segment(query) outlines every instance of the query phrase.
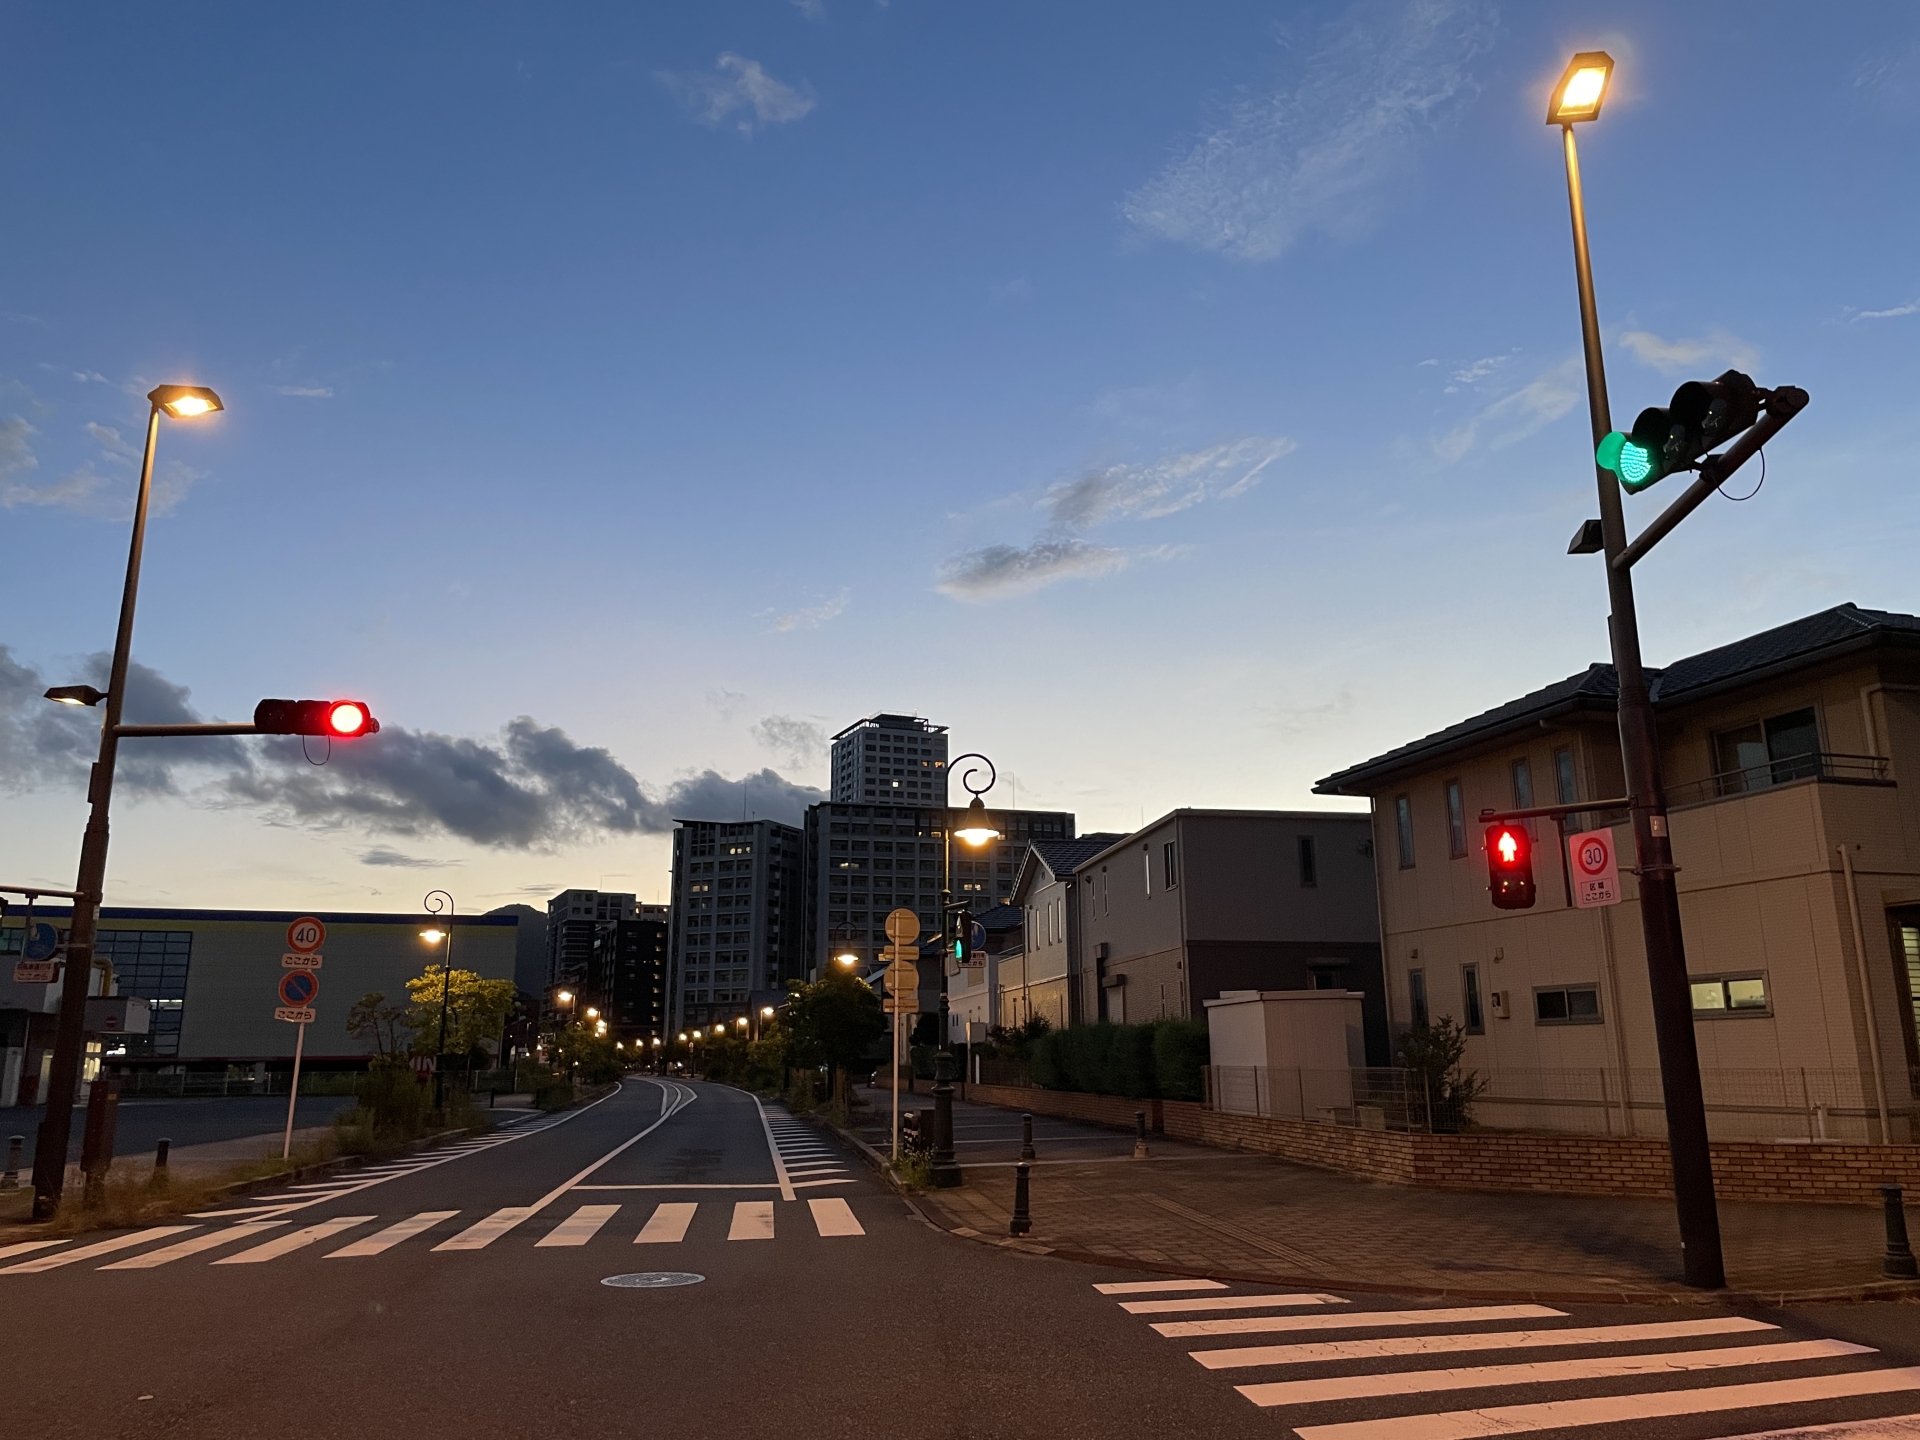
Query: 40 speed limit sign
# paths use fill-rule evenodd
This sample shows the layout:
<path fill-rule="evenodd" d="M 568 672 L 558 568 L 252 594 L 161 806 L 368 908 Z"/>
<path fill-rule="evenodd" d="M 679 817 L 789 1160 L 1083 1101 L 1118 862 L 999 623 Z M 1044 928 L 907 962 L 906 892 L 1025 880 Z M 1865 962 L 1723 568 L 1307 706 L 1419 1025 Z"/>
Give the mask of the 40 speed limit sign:
<path fill-rule="evenodd" d="M 1613 831 L 1609 828 L 1577 833 L 1568 838 L 1568 849 L 1574 902 L 1577 908 L 1593 908 L 1620 904 L 1621 897 Z"/>

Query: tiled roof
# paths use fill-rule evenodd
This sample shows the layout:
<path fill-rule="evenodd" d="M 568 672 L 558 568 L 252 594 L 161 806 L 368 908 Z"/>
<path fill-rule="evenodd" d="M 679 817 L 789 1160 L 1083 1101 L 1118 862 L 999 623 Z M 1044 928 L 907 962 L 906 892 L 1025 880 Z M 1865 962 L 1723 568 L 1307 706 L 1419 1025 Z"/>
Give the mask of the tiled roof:
<path fill-rule="evenodd" d="M 1662 669 L 1645 670 L 1655 707 L 1676 705 L 1726 687 L 1753 682 L 1770 674 L 1804 668 L 1847 651 L 1882 644 L 1920 647 L 1920 617 L 1867 609 L 1848 603 L 1678 661 Z M 1617 704 L 1617 677 L 1612 664 L 1594 664 L 1582 672 L 1328 777 L 1314 787 L 1319 794 L 1366 794 L 1373 783 L 1444 753 L 1587 709 L 1611 716 Z"/>
<path fill-rule="evenodd" d="M 1024 924 L 1024 913 L 1021 908 L 1005 904 L 998 904 L 974 914 L 975 920 L 991 932 L 1016 928 Z"/>
<path fill-rule="evenodd" d="M 1031 842 L 1031 849 L 1039 854 L 1056 877 L 1070 874 L 1079 865 L 1125 837 L 1120 833 L 1094 832 L 1069 840 L 1043 840 Z"/>

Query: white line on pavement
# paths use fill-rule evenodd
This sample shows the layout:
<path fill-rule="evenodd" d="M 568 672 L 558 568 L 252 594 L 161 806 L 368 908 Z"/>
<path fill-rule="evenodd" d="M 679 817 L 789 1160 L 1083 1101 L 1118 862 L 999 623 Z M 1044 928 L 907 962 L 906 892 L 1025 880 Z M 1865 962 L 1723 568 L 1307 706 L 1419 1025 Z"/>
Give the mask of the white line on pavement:
<path fill-rule="evenodd" d="M 69 1243 L 62 1238 L 52 1240 L 30 1241 L 0 1247 L 0 1259 L 26 1254 L 31 1252 Z"/>
<path fill-rule="evenodd" d="M 1540 1305 L 1517 1304 L 1404 1311 L 1367 1311 L 1325 1315 L 1239 1317 L 1215 1320 L 1156 1323 L 1152 1327 L 1157 1333 L 1169 1337 L 1227 1334 L 1476 1323 L 1494 1320 L 1564 1318 L 1566 1312 Z"/>
<path fill-rule="evenodd" d="M 576 1247 L 586 1245 L 619 1209 L 619 1205 L 582 1205 L 568 1218 L 535 1243 L 535 1248 Z"/>
<path fill-rule="evenodd" d="M 727 1240 L 770 1240 L 774 1238 L 774 1201 L 740 1201 L 735 1203 Z"/>
<path fill-rule="evenodd" d="M 243 1240 L 285 1224 L 285 1220 L 269 1220 L 264 1222 L 208 1231 L 157 1250 L 144 1252 L 137 1256 L 99 1267 L 103 1270 L 129 1270 L 150 1269 L 233 1242 Z"/>
<path fill-rule="evenodd" d="M 1655 1322 L 1535 1331 L 1507 1331 L 1412 1335 L 1355 1340 L 1190 1351 L 1192 1358 L 1210 1370 L 1492 1350 L 1525 1349 L 1687 1338 L 1700 1336 L 1777 1330 L 1775 1325 L 1742 1317 L 1731 1316 L 1674 1322 Z"/>
<path fill-rule="evenodd" d="M 1772 1430 L 1728 1438 L 1728 1440 L 1912 1440 L 1920 1435 L 1920 1413 L 1899 1416 L 1798 1427 L 1787 1430 Z"/>
<path fill-rule="evenodd" d="M 12 1265 L 0 1270 L 0 1274 L 39 1273 L 72 1263 L 85 1260 L 199 1228 L 192 1224 L 153 1227 L 95 1243 L 76 1250 L 69 1250 Z"/>
<path fill-rule="evenodd" d="M 1153 1281 L 1116 1282 L 1094 1285 L 1095 1292 L 1105 1295 L 1130 1294 L 1183 1291 L 1210 1291 L 1226 1289 L 1226 1285 L 1218 1281 L 1202 1279 L 1170 1279 Z"/>
<path fill-rule="evenodd" d="M 1164 1314 L 1226 1309 L 1247 1309 L 1350 1304 L 1340 1296 L 1318 1293 L 1286 1293 L 1282 1294 L 1248 1295 L 1133 1301 L 1122 1303 L 1121 1308 L 1129 1314 Z"/>
<path fill-rule="evenodd" d="M 790 1201 L 795 1200 L 794 1188 L 777 1144 L 764 1107 L 757 1096 L 751 1096 L 758 1112 L 765 1135 L 783 1200 Z"/>
<path fill-rule="evenodd" d="M 357 1258 L 380 1254 L 391 1247 L 424 1231 L 440 1221 L 452 1218 L 460 1213 L 457 1209 L 423 1212 L 389 1226 L 371 1236 L 329 1253 L 325 1258 Z"/>
<path fill-rule="evenodd" d="M 246 1251 L 213 1261 L 212 1265 L 233 1265 L 262 1263 L 329 1238 L 343 1231 L 376 1219 L 374 1215 L 335 1217 L 300 1230 L 283 1235 Z"/>
<path fill-rule="evenodd" d="M 698 1207 L 697 1203 L 681 1202 L 664 1202 L 658 1206 L 636 1237 L 635 1243 L 676 1243 L 683 1240 Z"/>
<path fill-rule="evenodd" d="M 865 1235 L 865 1231 L 845 1199 L 838 1197 L 809 1199 L 808 1203 L 817 1232 L 823 1237 Z"/>

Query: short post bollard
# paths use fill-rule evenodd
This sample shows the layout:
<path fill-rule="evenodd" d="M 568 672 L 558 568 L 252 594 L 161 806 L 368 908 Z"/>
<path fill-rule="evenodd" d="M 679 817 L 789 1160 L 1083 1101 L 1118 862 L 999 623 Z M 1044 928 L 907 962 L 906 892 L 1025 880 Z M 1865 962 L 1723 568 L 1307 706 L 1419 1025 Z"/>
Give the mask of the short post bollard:
<path fill-rule="evenodd" d="M 1013 1213 L 1009 1225 L 1009 1234 L 1015 1238 L 1031 1232 L 1029 1166 L 1024 1160 L 1016 1165 L 1015 1193 Z"/>
<path fill-rule="evenodd" d="M 25 1136 L 16 1134 L 9 1138 L 6 1167 L 4 1173 L 0 1175 L 0 1191 L 19 1188 L 19 1173 Z"/>
<path fill-rule="evenodd" d="M 1904 1213 L 1902 1188 L 1896 1184 L 1885 1184 L 1880 1187 L 1883 1198 L 1885 1219 L 1886 1247 L 1883 1263 L 1883 1273 L 1887 1278 L 1904 1279 L 1920 1278 L 1920 1267 L 1910 1246 Z"/>
<path fill-rule="evenodd" d="M 1023 1161 L 1030 1161 L 1036 1159 L 1036 1154 L 1033 1143 L 1033 1118 L 1031 1113 L 1023 1113 L 1023 1136 L 1022 1145 L 1018 1158 Z"/>
<path fill-rule="evenodd" d="M 113 1158 L 119 1081 L 100 1075 L 90 1085 L 83 1136 L 82 1169 L 84 1178 L 83 1207 L 96 1210 L 104 1203 L 106 1182 L 110 1173 Z"/>
<path fill-rule="evenodd" d="M 157 1191 L 165 1189 L 169 1182 L 169 1159 L 171 1142 L 169 1138 L 160 1138 L 156 1144 L 153 1172 L 147 1185 L 150 1190 Z"/>
<path fill-rule="evenodd" d="M 1136 1129 L 1136 1140 L 1133 1154 L 1135 1158 L 1147 1158 L 1149 1154 L 1146 1136 L 1146 1111 L 1135 1111 Z"/>

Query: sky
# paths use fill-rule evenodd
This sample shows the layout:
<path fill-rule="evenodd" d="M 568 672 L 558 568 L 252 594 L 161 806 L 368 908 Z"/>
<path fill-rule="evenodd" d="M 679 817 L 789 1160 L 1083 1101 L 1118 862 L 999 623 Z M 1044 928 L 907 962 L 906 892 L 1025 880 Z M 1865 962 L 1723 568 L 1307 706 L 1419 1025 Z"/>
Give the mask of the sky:
<path fill-rule="evenodd" d="M 129 740 L 116 795 L 107 903 L 403 911 L 440 886 L 468 913 L 584 885 L 666 899 L 672 819 L 796 814 L 826 781 L 825 738 L 873 710 L 920 712 L 999 766 L 995 803 L 1072 810 L 1081 830 L 1125 830 L 1177 806 L 1308 808 L 1316 779 L 1607 658 L 1601 561 L 1563 552 L 1595 501 L 1561 147 L 1545 98 L 1572 52 L 1606 48 L 1618 65 L 1602 118 L 1578 132 L 1615 420 L 1731 365 L 1813 399 L 1769 449 L 1770 482 L 1748 503 L 1707 504 L 1636 571 L 1645 655 L 1655 665 L 1842 602 L 1916 612 L 1913 395 L 1920 386 L 1920 9 L 1907 5 L 1692 4 L 1370 0 L 1357 4 L 711 0 L 698 5 L 0 6 L 0 833 L 0 881 L 71 885 L 98 716 L 39 700 L 45 686 L 102 677 L 115 626 L 148 389 L 162 381 L 213 385 L 226 412 L 161 428 L 127 719 L 246 719 L 262 696 L 365 698 L 384 730 L 363 742 Z M 1673 481 L 1626 502 L 1635 529 L 1679 487 Z"/>

